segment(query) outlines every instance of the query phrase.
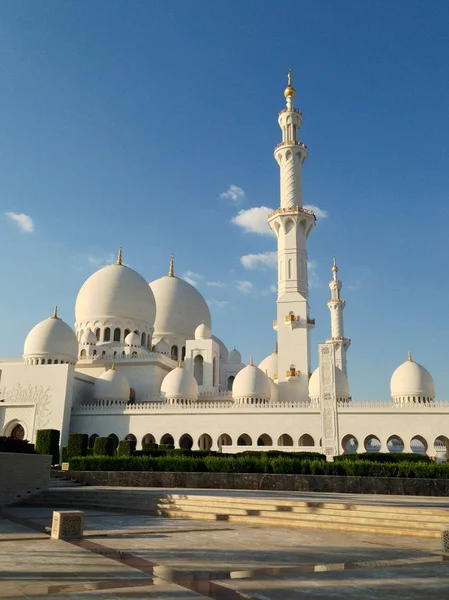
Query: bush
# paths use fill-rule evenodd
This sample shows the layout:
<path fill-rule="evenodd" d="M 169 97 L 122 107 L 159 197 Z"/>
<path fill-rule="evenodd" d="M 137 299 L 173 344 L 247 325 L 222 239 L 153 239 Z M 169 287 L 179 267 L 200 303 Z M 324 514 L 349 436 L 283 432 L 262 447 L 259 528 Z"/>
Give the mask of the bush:
<path fill-rule="evenodd" d="M 59 464 L 59 448 L 60 434 L 59 430 L 53 429 L 45 429 L 41 430 L 37 430 L 36 435 L 35 451 L 40 454 L 52 455 L 52 465 Z"/>
<path fill-rule="evenodd" d="M 61 448 L 61 463 L 69 462 L 68 461 L 68 457 L 67 448 L 66 446 Z"/>
<path fill-rule="evenodd" d="M 350 460 L 356 461 L 361 460 L 376 462 L 381 462 L 394 463 L 407 461 L 408 462 L 431 462 L 431 458 L 426 455 L 411 453 L 385 453 L 365 452 L 367 453 L 353 454 L 347 454 L 335 457 L 333 461 Z"/>
<path fill-rule="evenodd" d="M 14 438 L 10 437 L 0 436 L 0 452 L 23 453 L 33 454 L 35 451 L 34 444 L 30 444 L 27 440 L 21 440 Z"/>
<path fill-rule="evenodd" d="M 176 447 L 172 444 L 159 444 L 158 448 L 160 449 L 158 450 L 172 450 Z"/>
<path fill-rule="evenodd" d="M 68 439 L 67 452 L 69 461 L 70 460 L 75 457 L 82 456 L 86 456 L 87 452 L 88 444 L 88 434 L 76 433 L 78 434 L 70 434 Z"/>
<path fill-rule="evenodd" d="M 98 437 L 95 439 L 93 451 L 94 456 L 108 456 L 112 457 L 114 454 L 114 440 L 109 437 Z"/>
<path fill-rule="evenodd" d="M 136 442 L 131 440 L 121 440 L 118 445 L 116 455 L 118 457 L 131 457 L 135 451 L 136 446 Z"/>
<path fill-rule="evenodd" d="M 142 450 L 145 451 L 157 450 L 158 448 L 158 444 L 156 443 L 143 443 L 142 446 Z"/>

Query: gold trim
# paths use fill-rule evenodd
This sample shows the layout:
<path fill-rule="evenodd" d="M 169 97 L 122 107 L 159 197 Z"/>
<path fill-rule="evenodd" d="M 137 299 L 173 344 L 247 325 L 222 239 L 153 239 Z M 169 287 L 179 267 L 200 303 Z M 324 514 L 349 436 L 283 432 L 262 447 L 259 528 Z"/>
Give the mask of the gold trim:
<path fill-rule="evenodd" d="M 122 252 L 123 246 L 124 245 L 120 244 L 117 259 L 117 265 L 122 266 Z"/>
<path fill-rule="evenodd" d="M 170 259 L 168 276 L 170 277 L 174 277 L 174 256 L 175 255 L 171 254 L 171 259 Z"/>

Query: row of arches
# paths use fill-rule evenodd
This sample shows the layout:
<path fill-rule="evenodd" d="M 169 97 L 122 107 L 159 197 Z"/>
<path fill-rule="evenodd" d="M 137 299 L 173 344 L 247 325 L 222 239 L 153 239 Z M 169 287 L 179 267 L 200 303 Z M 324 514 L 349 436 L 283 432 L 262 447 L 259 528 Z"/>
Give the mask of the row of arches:
<path fill-rule="evenodd" d="M 346 434 L 341 441 L 341 445 L 344 453 L 349 454 L 360 452 L 378 452 L 385 451 L 399 453 L 404 452 L 405 446 L 404 440 L 397 434 L 390 435 L 383 445 L 381 441 L 375 434 L 371 434 L 359 441 L 355 435 L 351 434 Z M 412 452 L 418 454 L 424 454 L 447 453 L 449 446 L 449 438 L 443 435 L 436 437 L 431 443 L 424 437 L 418 434 L 409 439 L 408 446 Z"/>
<path fill-rule="evenodd" d="M 117 327 L 113 329 L 109 327 L 97 327 L 93 330 L 96 337 L 97 342 L 123 342 L 127 336 L 132 330 L 128 328 L 122 330 L 121 328 Z M 141 336 L 141 346 L 144 347 L 150 348 L 151 340 L 151 335 L 144 332 L 140 333 L 137 329 L 133 332 Z M 81 329 L 78 336 L 80 342 L 85 330 Z"/>
<path fill-rule="evenodd" d="M 49 359 L 41 358 L 28 358 L 30 359 L 26 359 L 25 364 L 28 365 L 43 365 L 48 364 L 46 365 L 57 364 L 75 364 L 71 361 L 59 359 L 55 359 L 47 358 Z"/>

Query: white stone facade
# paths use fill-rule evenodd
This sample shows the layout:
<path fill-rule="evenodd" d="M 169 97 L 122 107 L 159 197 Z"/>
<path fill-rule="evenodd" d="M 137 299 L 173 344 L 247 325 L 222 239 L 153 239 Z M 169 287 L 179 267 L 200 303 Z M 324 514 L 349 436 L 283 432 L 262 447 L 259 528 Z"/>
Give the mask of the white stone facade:
<path fill-rule="evenodd" d="M 330 283 L 330 338 L 318 347 L 319 367 L 311 374 L 310 330 L 315 326 L 308 304 L 307 240 L 316 223 L 315 215 L 302 204 L 302 168 L 308 149 L 298 138 L 303 113 L 294 107 L 295 91 L 290 80 L 285 92 L 287 106 L 278 115 L 283 138 L 273 152 L 280 169 L 280 207 L 269 215 L 269 224 L 277 238 L 278 290 L 274 328 L 277 333 L 277 349 L 257 366 L 244 363 L 237 349 L 230 350 L 212 332 L 211 314 L 200 292 L 176 276 L 172 257 L 168 274 L 148 284 L 139 274 L 123 264 L 121 248 L 116 263 L 94 273 L 82 286 L 75 304 L 75 332 L 57 316 L 57 311 L 32 329 L 25 343 L 23 358 L 0 361 L 0 435 L 21 435 L 33 442 L 37 429 L 50 428 L 60 429 L 62 446 L 66 444 L 70 432 L 107 436 L 136 439 L 138 449 L 143 442 L 171 443 L 176 446 L 236 452 L 248 448 L 314 449 L 325 453 L 330 459 L 338 453 L 360 451 L 415 451 L 443 457 L 449 444 L 449 434 L 445 425 L 449 412 L 449 403 L 435 401 L 435 385 L 429 372 L 410 358 L 397 368 L 391 379 L 391 400 L 377 403 L 362 403 L 352 399 L 348 382 L 347 353 L 351 342 L 344 332 L 342 287 L 335 258 Z"/>

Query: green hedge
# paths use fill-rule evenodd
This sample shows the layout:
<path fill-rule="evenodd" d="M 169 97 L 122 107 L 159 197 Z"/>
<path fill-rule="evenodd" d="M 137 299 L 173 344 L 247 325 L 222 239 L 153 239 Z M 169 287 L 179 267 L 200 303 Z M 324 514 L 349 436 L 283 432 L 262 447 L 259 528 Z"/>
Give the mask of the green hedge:
<path fill-rule="evenodd" d="M 59 451 L 60 431 L 55 429 L 45 429 L 41 430 L 37 430 L 36 435 L 35 449 L 37 453 L 41 454 L 52 455 L 52 465 L 59 464 Z"/>
<path fill-rule="evenodd" d="M 394 463 L 407 461 L 408 462 L 431 462 L 430 456 L 412 453 L 385 453 L 365 452 L 367 453 L 341 455 L 334 458 L 335 461 L 348 460 L 354 460 L 356 461 L 361 460 L 377 462 L 381 462 Z"/>
<path fill-rule="evenodd" d="M 154 471 L 195 472 L 260 473 L 302 474 L 380 477 L 432 478 L 449 478 L 449 464 L 445 463 L 425 462 L 414 462 L 380 463 L 363 460 L 345 459 L 333 462 L 327 462 L 321 459 L 291 458 L 292 457 L 246 456 L 237 455 L 232 457 L 211 456 L 202 458 L 197 458 L 186 456 L 138 457 L 134 456 L 129 458 L 111 457 L 89 457 L 72 459 L 70 463 L 71 470 L 78 471 Z"/>
<path fill-rule="evenodd" d="M 88 441 L 88 434 L 77 433 L 75 434 L 70 434 L 68 439 L 67 452 L 69 461 L 70 460 L 75 457 L 82 457 L 87 455 Z"/>
<path fill-rule="evenodd" d="M 67 448 L 66 446 L 61 448 L 61 463 L 69 462 L 68 461 L 68 457 Z"/>
<path fill-rule="evenodd" d="M 99 460 L 95 457 L 112 457 L 114 454 L 114 440 L 109 437 L 98 437 L 95 439 L 93 451 L 94 457 L 88 457 L 88 460 Z"/>
<path fill-rule="evenodd" d="M 135 441 L 127 440 L 121 440 L 118 445 L 116 455 L 119 457 L 131 457 L 135 451 L 136 446 L 136 442 Z"/>

